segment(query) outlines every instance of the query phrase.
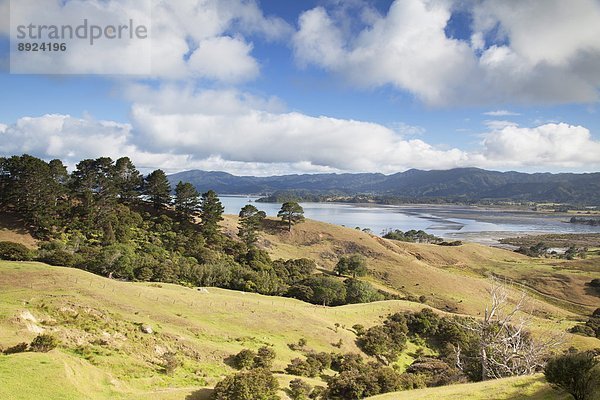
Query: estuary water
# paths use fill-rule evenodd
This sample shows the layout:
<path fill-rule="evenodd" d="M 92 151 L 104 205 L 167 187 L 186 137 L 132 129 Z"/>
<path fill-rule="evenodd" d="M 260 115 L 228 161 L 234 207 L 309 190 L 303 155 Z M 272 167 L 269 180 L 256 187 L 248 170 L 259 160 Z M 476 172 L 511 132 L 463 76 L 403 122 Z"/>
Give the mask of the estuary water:
<path fill-rule="evenodd" d="M 380 235 L 387 230 L 398 229 L 404 231 L 415 229 L 448 239 L 471 241 L 488 244 L 496 244 L 499 238 L 528 234 L 559 233 L 600 233 L 600 227 L 567 223 L 567 216 L 542 214 L 529 211 L 491 209 L 477 206 L 431 205 L 409 205 L 393 206 L 369 204 L 321 203 L 301 202 L 306 218 L 353 228 L 369 229 L 375 234 Z M 225 196 L 219 196 L 225 208 L 225 214 L 238 214 L 243 205 L 252 204 L 260 210 L 265 211 L 268 216 L 276 216 L 281 206 L 279 203 L 264 203 L 254 202 L 258 198 L 243 196 Z"/>

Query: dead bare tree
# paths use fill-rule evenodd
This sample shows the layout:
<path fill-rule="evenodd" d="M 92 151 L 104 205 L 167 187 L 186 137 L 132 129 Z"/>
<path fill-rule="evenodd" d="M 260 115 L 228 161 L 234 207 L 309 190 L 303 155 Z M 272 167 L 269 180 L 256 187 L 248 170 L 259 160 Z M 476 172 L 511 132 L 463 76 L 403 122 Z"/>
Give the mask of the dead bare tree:
<path fill-rule="evenodd" d="M 485 380 L 518 375 L 528 375 L 540 370 L 544 365 L 544 361 L 550 350 L 561 342 L 562 337 L 550 336 L 543 339 L 533 337 L 529 331 L 532 321 L 531 313 L 526 312 L 527 302 L 527 296 L 521 290 L 516 300 L 511 301 L 510 282 L 493 277 L 489 288 L 490 301 L 486 308 L 482 319 L 473 319 L 461 322 L 461 327 L 473 333 L 476 338 L 478 351 L 477 360 L 481 370 L 481 380 Z M 461 350 L 459 346 L 455 350 L 457 367 L 462 369 Z"/>

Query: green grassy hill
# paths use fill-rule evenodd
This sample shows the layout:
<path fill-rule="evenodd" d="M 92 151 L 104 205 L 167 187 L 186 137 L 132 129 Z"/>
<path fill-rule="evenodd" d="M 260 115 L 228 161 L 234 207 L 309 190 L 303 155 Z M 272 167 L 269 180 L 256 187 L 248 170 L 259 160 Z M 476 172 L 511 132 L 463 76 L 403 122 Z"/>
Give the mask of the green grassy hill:
<path fill-rule="evenodd" d="M 331 271 L 340 255 L 357 252 L 367 257 L 373 280 L 392 292 L 418 297 L 424 295 L 427 299 L 427 303 L 439 309 L 475 315 L 483 310 L 489 284 L 488 277 L 491 273 L 522 283 L 518 289 L 525 289 L 536 300 L 532 306 L 540 315 L 574 318 L 591 313 L 599 304 L 598 297 L 586 291 L 586 283 L 600 274 L 600 260 L 597 256 L 587 260 L 573 260 L 533 259 L 508 250 L 470 243 L 454 247 L 409 243 L 384 239 L 358 230 L 311 220 L 296 225 L 290 233 L 282 229 L 276 221 L 270 219 L 266 232 L 261 235 L 260 245 L 270 253 L 273 258 L 291 258 L 308 257 L 316 260 L 322 269 Z M 227 232 L 233 237 L 237 231 L 237 217 L 227 216 L 223 224 Z"/>
<path fill-rule="evenodd" d="M 60 348 L 47 354 L 18 354 L 0 357 L 1 375 L 9 384 L 0 385 L 0 398 L 33 399 L 35 393 L 16 394 L 24 383 L 38 380 L 34 387 L 52 382 L 60 392 L 78 393 L 71 378 L 94 381 L 89 398 L 113 398 L 112 393 L 146 393 L 172 387 L 196 387 L 212 386 L 225 375 L 234 372 L 223 360 L 245 348 L 255 349 L 264 345 L 272 345 L 278 355 L 275 370 L 283 370 L 289 361 L 300 354 L 289 349 L 287 345 L 305 337 L 310 348 L 320 351 L 358 352 L 350 326 L 357 323 L 372 325 L 391 312 L 422 309 L 422 304 L 401 301 L 391 301 L 331 308 L 312 305 L 295 300 L 211 288 L 201 291 L 176 285 L 122 282 L 97 276 L 80 270 L 49 266 L 37 263 L 0 262 L 0 345 L 6 348 L 23 341 L 31 341 L 39 332 L 50 332 L 61 340 Z M 162 373 L 160 354 L 172 350 L 181 355 L 183 365 L 172 377 Z M 52 375 L 25 373 L 34 365 Z M 142 334 L 141 325 L 149 325 L 155 333 Z M 343 345 L 339 349 L 332 345 L 341 340 Z"/>
<path fill-rule="evenodd" d="M 555 400 L 570 399 L 573 397 L 565 393 L 554 390 L 546 383 L 541 375 L 535 375 L 533 376 L 508 378 L 492 381 L 454 385 L 392 393 L 371 397 L 370 400 L 395 400 L 399 399 L 406 400 L 461 400 L 465 399 L 474 400 L 486 400 L 490 399 L 499 400 L 544 400 L 551 399 Z"/>
<path fill-rule="evenodd" d="M 40 332 L 49 332 L 60 338 L 61 346 L 47 354 L 27 353 L 0 356 L 0 399 L 33 399 L 42 398 L 65 399 L 154 398 L 161 399 L 200 399 L 209 392 L 201 389 L 214 385 L 221 377 L 234 371 L 225 362 L 226 358 L 245 348 L 255 349 L 264 345 L 272 345 L 278 355 L 274 369 L 281 372 L 289 360 L 300 355 L 286 346 L 305 337 L 309 347 L 319 351 L 358 351 L 354 343 L 355 335 L 349 327 L 358 322 L 370 326 L 391 312 L 422 309 L 422 304 L 403 301 L 388 301 L 331 308 L 311 305 L 295 300 L 210 288 L 205 291 L 168 284 L 134 283 L 115 281 L 75 269 L 52 267 L 36 263 L 0 262 L 0 345 L 8 347 L 22 341 L 29 341 Z M 166 351 L 176 351 L 184 364 L 171 376 L 162 373 L 160 355 Z M 597 340 L 573 337 L 579 347 L 592 347 Z M 153 334 L 144 334 L 140 325 L 149 325 L 153 330 Z M 282 382 L 290 381 L 288 376 L 279 375 Z M 342 339 L 341 350 L 333 346 Z M 412 360 L 408 355 L 402 358 L 409 364 Z"/>
<path fill-rule="evenodd" d="M 29 342 L 39 333 L 48 331 L 60 339 L 60 346 L 48 353 L 24 353 L 0 356 L 0 399 L 172 399 L 191 400 L 208 398 L 212 385 L 235 370 L 227 364 L 227 358 L 245 348 L 256 349 L 265 345 L 273 346 L 278 356 L 274 368 L 283 386 L 293 378 L 282 373 L 288 362 L 302 354 L 287 347 L 304 337 L 312 350 L 334 352 L 359 352 L 351 326 L 359 322 L 367 327 L 381 322 L 391 312 L 416 311 L 428 306 L 477 316 L 486 302 L 487 273 L 492 272 L 524 281 L 527 289 L 534 297 L 533 334 L 542 335 L 565 331 L 598 304 L 597 298 L 586 293 L 582 284 L 599 272 L 596 260 L 566 261 L 531 259 L 508 251 L 470 244 L 457 247 L 446 247 L 395 242 L 375 237 L 359 231 L 313 221 L 300 224 L 290 233 L 280 230 L 272 220 L 260 243 L 275 258 L 313 257 L 324 272 L 332 269 L 340 254 L 359 252 L 367 256 L 372 274 L 368 279 L 381 288 L 404 295 L 425 295 L 427 305 L 408 301 L 388 301 L 331 308 L 311 305 L 297 300 L 211 288 L 201 290 L 170 284 L 121 282 L 74 269 L 50 266 L 33 262 L 0 262 L 0 347 L 7 348 L 23 341 Z M 377 397 L 383 399 L 408 398 L 489 398 L 492 393 L 504 399 L 560 397 L 539 376 L 405 392 Z M 176 352 L 182 363 L 172 376 L 164 373 L 161 356 L 167 352 Z M 582 349 L 598 347 L 598 339 L 567 335 L 565 345 Z M 409 342 L 409 349 L 401 356 L 401 363 L 410 364 L 417 346 Z M 225 231 L 235 236 L 236 218 L 228 216 L 224 222 Z M 142 333 L 142 325 L 151 326 L 153 333 Z M 22 232 L 16 238 L 30 239 Z M 5 236 L 14 231 L 6 228 Z M 315 379 L 312 384 L 325 384 Z"/>

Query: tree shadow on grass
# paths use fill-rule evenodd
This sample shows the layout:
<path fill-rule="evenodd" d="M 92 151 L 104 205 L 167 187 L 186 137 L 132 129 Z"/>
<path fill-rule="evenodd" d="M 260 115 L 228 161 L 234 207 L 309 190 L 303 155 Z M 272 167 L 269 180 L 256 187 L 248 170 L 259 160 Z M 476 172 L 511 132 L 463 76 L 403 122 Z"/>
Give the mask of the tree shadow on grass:
<path fill-rule="evenodd" d="M 266 233 L 275 235 L 283 232 L 287 232 L 287 225 L 285 225 L 282 221 L 278 220 L 270 219 L 266 219 L 262 221 L 262 225 L 261 227 Z"/>
<path fill-rule="evenodd" d="M 191 393 L 185 397 L 185 400 L 206 400 L 210 399 L 213 392 L 213 389 L 207 388 L 203 388 L 196 390 Z"/>

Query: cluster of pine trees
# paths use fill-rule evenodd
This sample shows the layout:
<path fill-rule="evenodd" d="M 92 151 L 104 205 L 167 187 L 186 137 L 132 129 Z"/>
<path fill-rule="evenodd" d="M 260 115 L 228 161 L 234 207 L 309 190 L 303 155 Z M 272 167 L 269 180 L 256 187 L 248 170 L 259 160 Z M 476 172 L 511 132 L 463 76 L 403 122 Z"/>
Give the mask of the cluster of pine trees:
<path fill-rule="evenodd" d="M 0 158 L 0 211 L 18 215 L 42 243 L 33 258 L 54 265 L 75 267 L 106 276 L 129 280 L 167 282 L 198 286 L 213 286 L 273 295 L 285 295 L 320 304 L 334 305 L 380 298 L 369 284 L 357 285 L 354 279 L 344 284 L 336 278 L 326 276 L 314 277 L 316 266 L 313 260 L 272 260 L 266 251 L 257 248 L 256 243 L 266 215 L 249 204 L 240 211 L 239 241 L 222 233 L 220 225 L 224 209 L 216 193 L 212 189 L 201 195 L 191 183 L 179 182 L 173 191 L 164 172 L 156 170 L 144 177 L 126 156 L 115 161 L 107 157 L 82 160 L 70 174 L 60 160 L 45 161 L 29 155 Z M 302 220 L 302 209 L 297 203 L 285 203 L 279 214 L 286 228 L 291 229 L 292 224 Z"/>

